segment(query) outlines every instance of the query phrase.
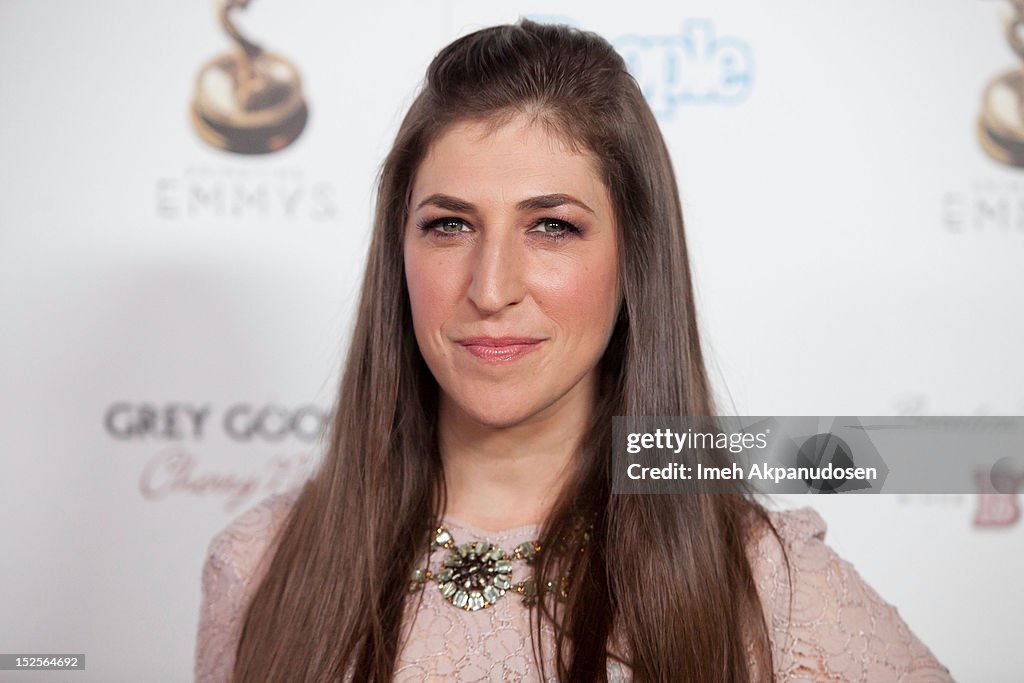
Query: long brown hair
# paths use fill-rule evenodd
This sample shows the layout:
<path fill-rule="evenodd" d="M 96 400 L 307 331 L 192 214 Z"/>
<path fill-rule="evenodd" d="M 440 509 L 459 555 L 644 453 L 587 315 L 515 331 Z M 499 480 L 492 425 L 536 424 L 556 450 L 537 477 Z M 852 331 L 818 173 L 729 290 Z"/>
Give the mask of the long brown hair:
<path fill-rule="evenodd" d="M 381 170 L 373 233 L 354 330 L 322 465 L 298 497 L 284 525 L 270 566 L 247 610 L 233 673 L 237 682 L 339 681 L 350 671 L 361 681 L 391 681 L 399 650 L 408 579 L 445 507 L 444 471 L 437 445 L 437 385 L 417 349 L 404 275 L 402 238 L 414 175 L 430 144 L 453 122 L 470 119 L 497 123 L 526 112 L 568 142 L 596 156 L 612 199 L 619 237 L 624 302 L 601 364 L 599 398 L 572 473 L 540 533 L 547 550 L 534 570 L 541 584 L 569 569 L 573 578 L 565 602 L 539 601 L 537 614 L 557 625 L 554 661 L 560 681 L 605 681 L 610 651 L 626 658 L 636 681 L 750 681 L 749 644 L 761 676 L 771 679 L 769 636 L 746 554 L 754 521 L 768 522 L 764 509 L 744 490 L 718 495 L 612 495 L 611 490 L 611 423 L 614 415 L 715 415 L 700 345 L 679 196 L 670 158 L 654 117 L 620 55 L 600 36 L 572 28 L 521 21 L 468 34 L 444 48 L 430 64 L 423 89 L 410 107 Z M 586 545 L 546 541 L 571 538 L 582 515 L 593 523 Z M 542 665 L 540 618 L 531 617 L 535 653 Z"/>

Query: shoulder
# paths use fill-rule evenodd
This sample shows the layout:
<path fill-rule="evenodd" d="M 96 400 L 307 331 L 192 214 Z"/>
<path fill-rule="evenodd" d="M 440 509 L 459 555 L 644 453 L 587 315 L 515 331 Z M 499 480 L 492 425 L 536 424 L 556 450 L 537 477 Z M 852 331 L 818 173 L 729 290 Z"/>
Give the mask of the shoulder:
<path fill-rule="evenodd" d="M 207 556 L 207 563 L 228 566 L 243 576 L 254 570 L 278 532 L 302 489 L 299 487 L 288 491 L 271 495 L 257 503 L 235 518 L 210 540 Z"/>
<path fill-rule="evenodd" d="M 266 569 L 265 559 L 269 558 L 268 548 L 275 539 L 300 492 L 300 488 L 269 496 L 256 504 L 233 520 L 211 539 L 202 573 L 202 597 L 196 643 L 194 672 L 197 683 L 224 683 L 230 679 L 242 617 L 253 592 Z"/>
<path fill-rule="evenodd" d="M 801 581 L 807 576 L 808 563 L 821 562 L 821 554 L 826 548 L 824 541 L 827 530 L 827 524 L 813 508 L 806 507 L 795 510 L 785 511 L 767 511 L 770 528 L 759 521 L 752 533 L 747 547 L 752 574 L 761 602 L 768 630 L 773 642 L 773 655 L 778 659 L 779 654 L 786 649 L 788 635 L 793 615 L 790 610 L 795 580 Z"/>
<path fill-rule="evenodd" d="M 767 512 L 777 535 L 767 528 L 758 529 L 750 546 L 751 567 L 771 639 L 776 673 L 781 680 L 817 680 L 836 677 L 846 680 L 883 681 L 951 681 L 949 673 L 908 627 L 896 609 L 865 582 L 851 563 L 838 555 L 825 541 L 827 525 L 818 512 L 808 506 L 794 510 Z"/>
<path fill-rule="evenodd" d="M 766 511 L 772 528 L 760 524 L 753 534 L 748 549 L 755 580 L 760 591 L 769 593 L 769 597 L 780 591 L 789 592 L 789 572 L 807 570 L 826 562 L 829 548 L 825 543 L 827 525 L 818 512 L 808 506 L 794 510 Z"/>
<path fill-rule="evenodd" d="M 809 576 L 809 572 L 826 567 L 832 559 L 829 555 L 830 549 L 825 543 L 827 524 L 813 508 L 804 507 L 796 510 L 766 512 L 772 528 L 760 523 L 753 533 L 748 548 L 753 576 L 767 613 L 769 607 L 781 601 L 789 601 L 795 578 Z M 771 615 L 778 618 L 783 616 L 779 610 L 771 609 Z"/>

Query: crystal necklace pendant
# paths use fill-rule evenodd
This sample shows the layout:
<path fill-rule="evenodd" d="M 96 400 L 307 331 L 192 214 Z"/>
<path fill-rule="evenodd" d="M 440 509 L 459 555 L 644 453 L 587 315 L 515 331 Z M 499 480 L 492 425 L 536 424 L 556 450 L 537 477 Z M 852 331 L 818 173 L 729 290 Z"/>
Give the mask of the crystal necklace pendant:
<path fill-rule="evenodd" d="M 449 551 L 443 560 L 441 569 L 434 575 L 429 569 L 416 569 L 411 577 L 410 590 L 418 590 L 429 580 L 435 581 L 442 596 L 455 607 L 469 611 L 476 611 L 491 607 L 508 591 L 513 590 L 523 595 L 528 604 L 537 593 L 531 577 L 514 585 L 512 579 L 513 561 L 524 560 L 529 563 L 541 548 L 536 542 L 526 542 L 519 544 L 510 555 L 499 545 L 485 541 L 457 544 L 449 531 L 443 527 L 437 527 L 432 544 Z"/>

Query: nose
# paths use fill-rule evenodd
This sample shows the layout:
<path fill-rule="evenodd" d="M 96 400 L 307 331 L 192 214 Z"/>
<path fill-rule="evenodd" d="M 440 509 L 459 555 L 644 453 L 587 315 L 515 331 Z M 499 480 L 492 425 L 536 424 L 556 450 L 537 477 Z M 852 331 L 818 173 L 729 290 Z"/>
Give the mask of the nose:
<path fill-rule="evenodd" d="M 507 306 L 516 304 L 525 297 L 526 289 L 523 270 L 524 262 L 522 246 L 517 243 L 515 230 L 492 229 L 486 233 L 477 246 L 474 260 L 472 277 L 466 297 L 484 314 L 493 314 Z"/>

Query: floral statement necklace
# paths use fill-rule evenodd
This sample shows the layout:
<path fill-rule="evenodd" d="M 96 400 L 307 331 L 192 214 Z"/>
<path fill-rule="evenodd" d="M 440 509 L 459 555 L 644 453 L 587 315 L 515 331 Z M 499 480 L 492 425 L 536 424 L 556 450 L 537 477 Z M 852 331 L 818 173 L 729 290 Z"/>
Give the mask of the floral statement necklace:
<path fill-rule="evenodd" d="M 442 568 L 435 574 L 428 568 L 417 568 L 411 576 L 409 590 L 413 592 L 422 589 L 428 581 L 434 581 L 446 601 L 458 608 L 471 611 L 492 607 L 506 592 L 514 591 L 522 596 L 525 604 L 532 605 L 540 592 L 533 576 L 516 583 L 512 581 L 513 562 L 520 561 L 532 566 L 542 549 L 539 541 L 529 541 L 517 545 L 510 554 L 498 545 L 485 541 L 457 544 L 452 535 L 445 527 L 439 525 L 434 532 L 431 545 L 450 551 L 442 563 Z M 560 581 L 547 581 L 543 592 L 555 592 L 562 600 L 568 596 L 568 576 L 562 576 Z"/>

